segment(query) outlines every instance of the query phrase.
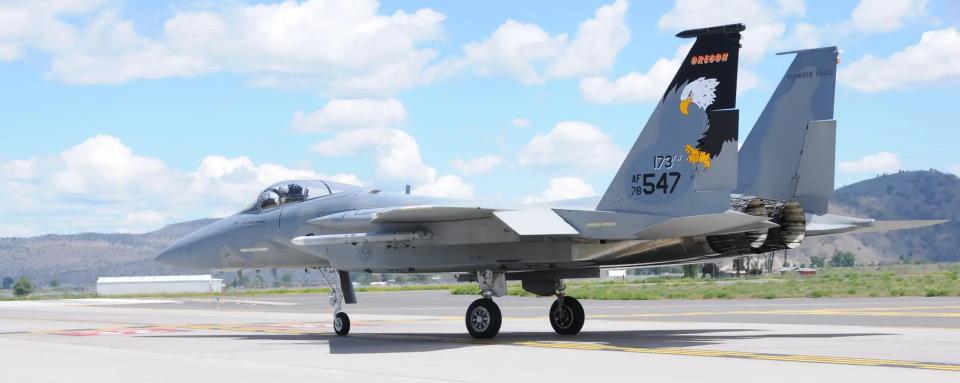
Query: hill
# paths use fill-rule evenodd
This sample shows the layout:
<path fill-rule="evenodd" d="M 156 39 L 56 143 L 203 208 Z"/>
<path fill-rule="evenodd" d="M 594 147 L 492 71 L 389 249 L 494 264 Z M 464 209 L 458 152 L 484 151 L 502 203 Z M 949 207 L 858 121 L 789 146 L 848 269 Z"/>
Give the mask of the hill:
<path fill-rule="evenodd" d="M 215 221 L 215 219 L 203 219 L 169 225 L 159 230 L 141 234 L 120 234 L 86 233 L 71 235 L 46 235 L 28 238 L 0 238 L 0 276 L 24 276 L 44 284 L 54 281 L 74 285 L 92 285 L 99 276 L 175 274 L 187 272 L 161 265 L 153 261 L 156 254 L 176 239 Z"/>
<path fill-rule="evenodd" d="M 960 261 L 960 194 L 960 179 L 954 175 L 931 170 L 927 171 L 903 171 L 893 174 L 885 175 L 846 186 L 835 191 L 830 208 L 832 213 L 885 220 L 908 219 L 946 219 L 951 221 L 928 228 L 869 234 L 848 235 L 808 239 L 797 253 L 805 255 L 830 255 L 835 250 L 851 251 L 857 254 L 859 260 L 869 262 Z"/>

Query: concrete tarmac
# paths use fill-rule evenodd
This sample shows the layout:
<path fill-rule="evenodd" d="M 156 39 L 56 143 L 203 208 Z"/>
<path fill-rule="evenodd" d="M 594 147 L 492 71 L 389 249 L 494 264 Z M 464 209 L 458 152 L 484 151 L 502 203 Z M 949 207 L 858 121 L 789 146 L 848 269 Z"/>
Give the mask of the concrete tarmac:
<path fill-rule="evenodd" d="M 556 336 L 545 317 L 552 299 L 509 297 L 496 298 L 505 318 L 499 337 L 489 341 L 475 341 L 466 334 L 463 315 L 468 304 L 477 297 L 450 295 L 443 291 L 359 293 L 360 304 L 344 306 L 354 324 L 350 337 L 332 335 L 330 308 L 324 295 L 170 299 L 112 299 L 0 302 L 0 374 L 5 380 L 37 382 L 92 381 L 102 382 L 245 381 L 381 382 L 406 381 L 589 381 L 599 379 L 670 381 L 806 382 L 818 379 L 823 381 L 920 382 L 960 382 L 960 297 L 895 298 L 664 301 L 582 301 L 588 316 L 583 332 L 576 336 Z"/>

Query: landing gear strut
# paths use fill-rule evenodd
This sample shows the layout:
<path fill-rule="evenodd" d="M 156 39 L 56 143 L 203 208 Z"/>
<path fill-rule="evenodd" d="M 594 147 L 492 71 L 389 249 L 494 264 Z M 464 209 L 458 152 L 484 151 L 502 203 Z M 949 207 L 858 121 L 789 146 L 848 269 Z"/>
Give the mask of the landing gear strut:
<path fill-rule="evenodd" d="M 468 308 L 465 317 L 465 323 L 468 331 L 473 338 L 478 339 L 489 339 L 495 337 L 498 333 L 502 323 L 502 316 L 499 308 L 492 298 L 502 296 L 506 294 L 506 274 L 502 272 L 496 272 L 491 270 L 477 271 L 477 281 L 480 287 L 483 298 L 475 300 Z"/>
<path fill-rule="evenodd" d="M 346 336 L 350 330 L 350 320 L 348 315 L 342 311 L 342 304 L 345 298 L 341 286 L 340 276 L 338 272 L 334 271 L 337 276 L 335 281 L 331 282 L 328 276 L 328 269 L 321 269 L 321 275 L 331 290 L 328 300 L 330 305 L 334 308 L 334 318 L 333 325 L 335 333 L 339 336 Z"/>
<path fill-rule="evenodd" d="M 556 282 L 557 298 L 552 305 L 548 316 L 552 327 L 559 335 L 574 335 L 579 333 L 583 326 L 585 321 L 585 313 L 583 308 L 577 299 L 571 297 L 565 296 L 565 285 L 561 279 Z"/>

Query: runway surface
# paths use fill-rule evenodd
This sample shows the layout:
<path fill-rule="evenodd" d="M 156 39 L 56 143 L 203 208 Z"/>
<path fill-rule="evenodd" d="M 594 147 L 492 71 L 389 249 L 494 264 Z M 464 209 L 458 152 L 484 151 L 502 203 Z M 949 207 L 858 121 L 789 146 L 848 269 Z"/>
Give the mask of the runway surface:
<path fill-rule="evenodd" d="M 39 382 L 89 381 L 110 382 L 232 381 L 343 381 L 358 382 L 411 381 L 584 381 L 627 378 L 660 381 L 808 382 L 813 380 L 891 382 L 918 381 L 960 382 L 960 297 L 917 298 L 654 301 L 582 301 L 589 318 L 580 336 L 556 336 L 546 318 L 550 298 L 497 297 L 505 319 L 499 338 L 475 342 L 465 332 L 463 314 L 474 297 L 435 292 L 360 293 L 358 305 L 345 306 L 354 325 L 349 338 L 332 335 L 330 309 L 323 295 L 172 299 L 114 299 L 0 302 L 0 366 L 5 380 Z"/>

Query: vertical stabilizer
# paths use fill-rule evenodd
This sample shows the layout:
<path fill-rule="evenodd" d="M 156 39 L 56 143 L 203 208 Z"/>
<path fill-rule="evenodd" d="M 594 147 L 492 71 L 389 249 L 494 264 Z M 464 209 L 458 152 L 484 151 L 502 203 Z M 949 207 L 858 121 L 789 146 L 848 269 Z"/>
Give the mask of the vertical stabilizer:
<path fill-rule="evenodd" d="M 723 26 L 685 31 L 676 36 L 696 40 L 598 205 L 597 210 L 651 214 L 674 217 L 721 212 L 729 209 L 729 194 L 736 185 L 737 165 L 738 111 L 736 107 L 737 68 L 741 33 L 745 28 L 741 23 Z"/>
<path fill-rule="evenodd" d="M 796 53 L 795 58 L 739 151 L 739 174 L 738 193 L 772 199 L 785 200 L 799 200 L 806 211 L 816 213 L 826 213 L 827 196 L 832 193 L 834 182 L 835 136 L 834 105 L 838 51 L 836 47 L 821 48 L 780 53 Z"/>

